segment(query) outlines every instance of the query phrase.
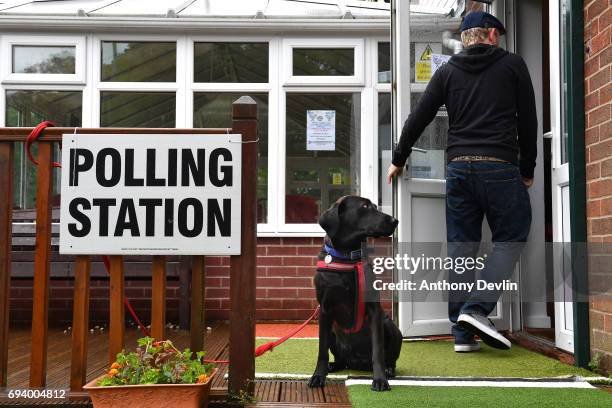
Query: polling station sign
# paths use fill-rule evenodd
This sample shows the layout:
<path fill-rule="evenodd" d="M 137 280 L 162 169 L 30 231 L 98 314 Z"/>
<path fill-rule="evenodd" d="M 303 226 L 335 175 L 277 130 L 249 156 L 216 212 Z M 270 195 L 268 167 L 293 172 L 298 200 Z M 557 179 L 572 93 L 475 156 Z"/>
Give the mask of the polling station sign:
<path fill-rule="evenodd" d="M 62 143 L 61 208 L 60 215 L 60 254 L 149 255 L 240 255 L 241 207 L 241 135 L 147 134 L 65 134 Z"/>

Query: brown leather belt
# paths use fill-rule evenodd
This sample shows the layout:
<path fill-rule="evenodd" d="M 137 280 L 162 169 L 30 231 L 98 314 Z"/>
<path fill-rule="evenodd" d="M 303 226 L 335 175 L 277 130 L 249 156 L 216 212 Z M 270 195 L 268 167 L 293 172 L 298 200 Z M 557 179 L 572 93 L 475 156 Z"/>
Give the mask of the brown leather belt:
<path fill-rule="evenodd" d="M 471 155 L 467 155 L 463 156 L 459 156 L 452 159 L 451 160 L 452 162 L 459 161 L 463 162 L 464 161 L 468 162 L 473 161 L 487 161 L 498 162 L 509 163 L 505 160 L 504 160 L 494 157 L 489 156 Z"/>

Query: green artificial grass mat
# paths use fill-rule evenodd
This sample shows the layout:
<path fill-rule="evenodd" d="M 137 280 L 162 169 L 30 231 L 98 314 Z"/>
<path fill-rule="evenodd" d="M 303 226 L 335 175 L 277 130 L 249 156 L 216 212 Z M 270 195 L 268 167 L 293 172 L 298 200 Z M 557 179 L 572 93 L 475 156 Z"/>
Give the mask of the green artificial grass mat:
<path fill-rule="evenodd" d="M 452 387 L 393 386 L 390 392 L 372 392 L 369 385 L 354 385 L 347 388 L 353 407 L 357 408 L 386 407 L 454 407 L 462 408 L 471 407 L 518 407 L 522 408 L 532 406 L 540 408 L 579 407 L 612 407 L 612 395 L 598 389 L 559 389 L 535 388 Z"/>
<path fill-rule="evenodd" d="M 401 355 L 397 363 L 396 374 L 400 376 L 484 377 L 553 377 L 573 375 L 584 376 L 598 376 L 593 372 L 568 365 L 516 345 L 508 352 L 491 348 L 481 343 L 482 348 L 479 352 L 465 353 L 454 353 L 453 343 L 448 341 L 421 341 L 417 342 L 403 342 Z M 318 340 L 306 339 L 291 339 L 271 351 L 256 359 L 256 373 L 312 374 L 315 368 L 318 351 Z M 342 371 L 334 374 L 372 375 L 371 373 L 355 371 Z M 263 344 L 267 340 L 257 339 L 257 345 Z"/>

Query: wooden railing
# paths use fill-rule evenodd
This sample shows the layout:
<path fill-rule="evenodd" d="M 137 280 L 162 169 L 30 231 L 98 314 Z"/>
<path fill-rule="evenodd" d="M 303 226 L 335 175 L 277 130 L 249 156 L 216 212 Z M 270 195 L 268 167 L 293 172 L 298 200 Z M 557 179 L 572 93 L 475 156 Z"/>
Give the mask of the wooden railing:
<path fill-rule="evenodd" d="M 229 392 L 237 394 L 241 391 L 253 392 L 254 365 L 256 240 L 257 114 L 257 104 L 249 97 L 242 97 L 233 103 L 233 121 L 231 129 L 192 129 L 80 128 L 76 132 L 83 135 L 104 133 L 131 134 L 221 134 L 234 133 L 242 135 L 241 255 L 230 257 L 230 344 Z M 53 144 L 60 142 L 64 133 L 73 133 L 75 128 L 46 128 L 38 141 L 38 157 L 33 298 L 29 383 L 30 387 L 44 387 L 46 383 L 47 345 L 52 216 L 51 209 Z M 0 132 L 0 191 L 3 197 L 0 201 L 0 387 L 7 387 L 8 357 L 9 302 L 11 271 L 13 168 L 15 143 L 24 143 L 31 128 L 2 128 Z M 80 392 L 86 380 L 87 364 L 87 350 L 91 256 L 79 255 L 74 258 L 74 290 L 70 387 L 71 392 Z M 124 348 L 124 263 L 123 256 L 110 256 L 110 272 L 109 361 L 114 361 L 116 354 Z M 190 346 L 193 351 L 204 350 L 204 288 L 205 256 L 192 256 Z M 160 339 L 165 338 L 166 256 L 154 256 L 152 262 L 151 336 Z"/>

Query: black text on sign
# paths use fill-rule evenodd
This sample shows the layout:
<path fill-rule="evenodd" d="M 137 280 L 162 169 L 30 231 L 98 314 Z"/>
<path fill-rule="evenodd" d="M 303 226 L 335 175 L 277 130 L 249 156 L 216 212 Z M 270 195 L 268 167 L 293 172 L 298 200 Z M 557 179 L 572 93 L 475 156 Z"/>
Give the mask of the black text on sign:
<path fill-rule="evenodd" d="M 240 135 L 64 135 L 62 155 L 62 179 L 60 252 L 70 254 L 189 254 L 193 255 L 238 254 L 240 238 L 240 173 L 241 146 Z"/>

